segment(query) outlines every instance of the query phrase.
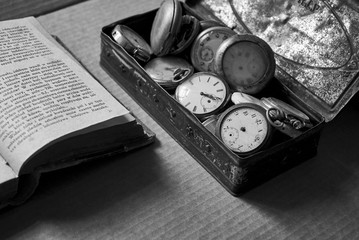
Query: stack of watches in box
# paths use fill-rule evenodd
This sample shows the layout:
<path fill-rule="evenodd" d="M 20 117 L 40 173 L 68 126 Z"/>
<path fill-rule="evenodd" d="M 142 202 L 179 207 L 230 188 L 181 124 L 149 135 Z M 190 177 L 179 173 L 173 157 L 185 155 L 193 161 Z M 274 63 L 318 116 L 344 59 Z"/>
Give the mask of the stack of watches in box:
<path fill-rule="evenodd" d="M 215 21 L 201 21 L 190 15 L 184 14 L 181 3 L 177 0 L 164 0 L 157 12 L 152 25 L 149 44 L 137 33 L 123 25 L 117 25 L 112 32 L 113 39 L 118 43 L 141 64 L 152 79 L 173 95 L 176 100 L 198 118 L 206 128 L 218 137 L 226 146 L 239 155 L 248 155 L 256 152 L 268 146 L 270 142 L 275 128 L 289 137 L 296 137 L 312 126 L 307 115 L 290 105 L 274 97 L 254 97 L 261 93 L 274 77 L 276 65 L 272 49 L 263 39 L 251 34 L 238 34 L 231 29 Z"/>

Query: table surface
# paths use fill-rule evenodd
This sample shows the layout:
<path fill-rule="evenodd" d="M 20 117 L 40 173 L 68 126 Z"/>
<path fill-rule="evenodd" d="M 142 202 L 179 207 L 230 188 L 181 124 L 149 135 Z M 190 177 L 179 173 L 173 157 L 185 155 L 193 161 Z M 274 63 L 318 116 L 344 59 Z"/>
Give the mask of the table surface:
<path fill-rule="evenodd" d="M 0 211 L 0 239 L 23 239 L 240 239 L 359 239 L 359 158 L 358 143 L 354 138 L 359 135 L 359 104 L 352 102 L 331 122 L 324 128 L 316 157 L 252 190 L 237 199 L 227 192 L 185 151 L 118 86 L 111 79 L 99 66 L 100 46 L 100 31 L 102 27 L 120 19 L 157 8 L 162 0 L 123 0 L 119 1 L 103 0 L 91 0 L 38 17 L 40 21 L 49 32 L 58 36 L 102 83 L 139 118 L 157 134 L 156 143 L 148 147 L 111 159 L 100 162 L 93 162 L 43 175 L 40 180 L 40 184 L 34 195 L 24 205 Z"/>

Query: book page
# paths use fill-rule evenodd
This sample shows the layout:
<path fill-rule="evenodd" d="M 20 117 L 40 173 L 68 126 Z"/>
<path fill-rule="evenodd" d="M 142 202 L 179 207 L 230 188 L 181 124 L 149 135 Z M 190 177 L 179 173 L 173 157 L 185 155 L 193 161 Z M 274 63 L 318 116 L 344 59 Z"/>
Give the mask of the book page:
<path fill-rule="evenodd" d="M 124 107 L 109 93 L 78 63 L 42 28 L 35 18 L 31 17 L 22 19 L 0 22 L 0 146 L 0 153 L 16 172 L 20 169 L 22 164 L 36 151 L 48 143 L 62 136 L 112 118 L 127 114 L 128 110 Z"/>
<path fill-rule="evenodd" d="M 3 158 L 0 154 L 0 208 L 2 208 L 7 202 L 10 199 L 17 193 L 18 187 L 18 177 L 12 169 Z"/>
<path fill-rule="evenodd" d="M 0 185 L 5 182 L 10 180 L 14 178 L 17 178 L 17 175 L 13 170 L 3 158 L 0 154 Z"/>

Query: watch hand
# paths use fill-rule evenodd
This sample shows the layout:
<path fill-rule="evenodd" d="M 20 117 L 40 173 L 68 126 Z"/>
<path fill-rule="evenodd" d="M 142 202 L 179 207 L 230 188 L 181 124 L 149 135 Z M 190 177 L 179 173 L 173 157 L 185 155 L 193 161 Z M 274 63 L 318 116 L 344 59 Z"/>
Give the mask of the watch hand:
<path fill-rule="evenodd" d="M 205 92 L 200 92 L 200 95 L 203 96 L 207 97 L 215 101 L 221 100 L 221 98 L 219 97 L 217 97 L 212 94 L 204 93 Z"/>

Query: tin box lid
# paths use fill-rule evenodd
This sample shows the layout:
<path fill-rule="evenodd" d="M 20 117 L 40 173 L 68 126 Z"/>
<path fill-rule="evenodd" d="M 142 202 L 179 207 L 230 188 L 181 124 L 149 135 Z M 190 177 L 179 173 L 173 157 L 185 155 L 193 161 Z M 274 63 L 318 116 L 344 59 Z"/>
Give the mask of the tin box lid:
<path fill-rule="evenodd" d="M 152 25 L 150 37 L 151 46 L 154 54 L 158 56 L 166 55 L 170 51 L 176 36 L 179 31 L 181 26 L 182 14 L 182 9 L 179 1 L 175 0 L 166 0 L 162 2 L 162 3 L 159 9 L 156 14 L 155 18 Z"/>
<path fill-rule="evenodd" d="M 249 33 L 254 34 L 265 40 L 271 47 L 275 53 L 277 68 L 275 76 L 280 81 L 301 101 L 309 106 L 324 117 L 325 121 L 331 121 L 359 89 L 359 3 L 355 0 L 282 0 L 278 1 L 256 0 L 187 0 L 186 4 L 202 18 L 219 20 L 239 33 Z"/>

